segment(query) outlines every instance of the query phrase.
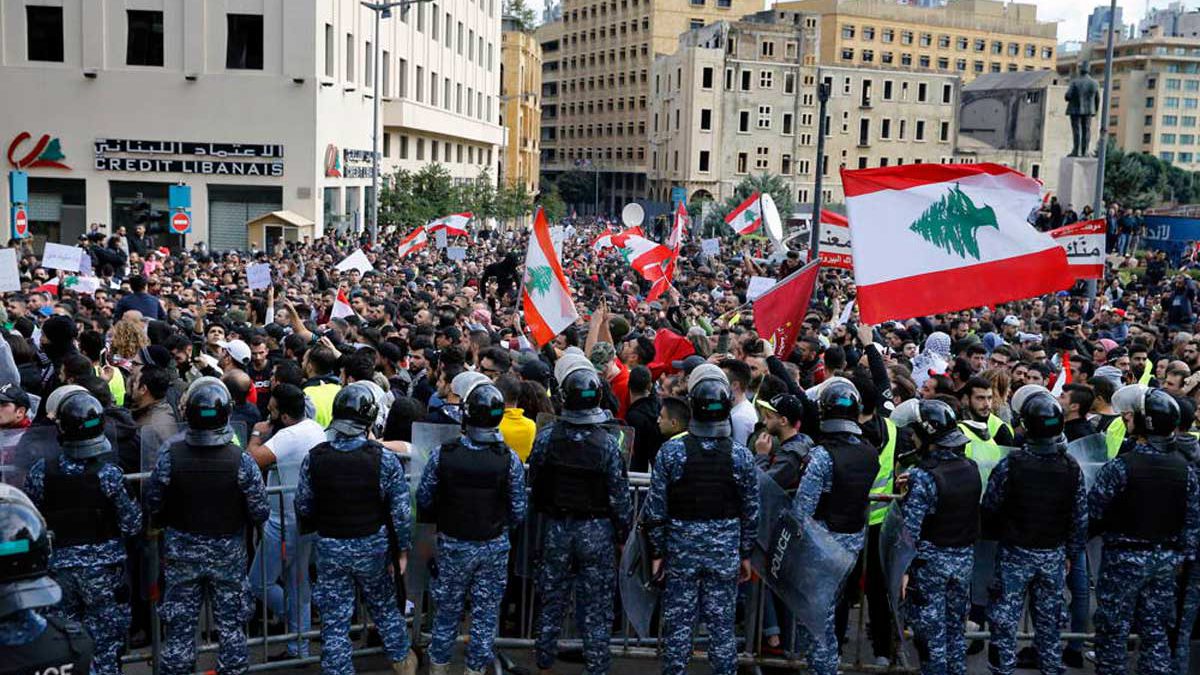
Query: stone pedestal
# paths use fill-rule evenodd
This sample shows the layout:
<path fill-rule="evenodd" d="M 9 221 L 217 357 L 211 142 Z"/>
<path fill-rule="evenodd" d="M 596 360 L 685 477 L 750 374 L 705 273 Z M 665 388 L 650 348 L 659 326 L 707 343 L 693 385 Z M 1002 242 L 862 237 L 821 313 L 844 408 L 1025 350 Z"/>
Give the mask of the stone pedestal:
<path fill-rule="evenodd" d="M 1061 160 L 1059 167 L 1058 186 L 1057 197 L 1064 210 L 1071 204 L 1077 212 L 1082 212 L 1084 205 L 1094 205 L 1095 187 L 1099 159 L 1092 157 L 1066 157 Z"/>

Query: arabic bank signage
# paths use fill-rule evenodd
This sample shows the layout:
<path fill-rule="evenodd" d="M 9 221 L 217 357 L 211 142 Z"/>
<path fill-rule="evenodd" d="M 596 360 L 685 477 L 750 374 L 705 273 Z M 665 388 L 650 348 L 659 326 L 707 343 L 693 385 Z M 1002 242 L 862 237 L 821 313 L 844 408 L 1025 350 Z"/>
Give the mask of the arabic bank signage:
<path fill-rule="evenodd" d="M 94 168 L 99 171 L 154 173 L 173 173 L 211 175 L 283 177 L 283 145 L 168 141 L 156 141 L 121 139 L 97 139 L 94 144 Z"/>
<path fill-rule="evenodd" d="M 1200 218 L 1173 216 L 1148 215 L 1144 217 L 1145 225 L 1145 234 L 1142 241 L 1150 248 L 1166 251 L 1173 261 L 1178 262 L 1178 257 L 1191 241 L 1200 241 Z"/>

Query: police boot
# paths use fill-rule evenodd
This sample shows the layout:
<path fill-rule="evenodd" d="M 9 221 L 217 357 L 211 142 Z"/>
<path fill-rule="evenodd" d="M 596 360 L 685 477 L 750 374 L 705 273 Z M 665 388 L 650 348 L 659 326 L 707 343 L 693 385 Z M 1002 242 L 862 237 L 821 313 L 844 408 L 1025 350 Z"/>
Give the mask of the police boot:
<path fill-rule="evenodd" d="M 430 662 L 429 675 L 450 675 L 450 664 L 439 664 Z"/>
<path fill-rule="evenodd" d="M 392 663 L 392 670 L 397 675 L 415 675 L 417 670 L 418 662 L 418 658 L 414 652 L 410 650 L 402 661 Z"/>

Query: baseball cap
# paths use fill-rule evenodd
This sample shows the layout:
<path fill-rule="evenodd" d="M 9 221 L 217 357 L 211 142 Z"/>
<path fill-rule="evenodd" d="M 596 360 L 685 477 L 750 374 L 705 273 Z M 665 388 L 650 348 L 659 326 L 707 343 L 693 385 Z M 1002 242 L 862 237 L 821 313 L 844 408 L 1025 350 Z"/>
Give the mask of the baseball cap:
<path fill-rule="evenodd" d="M 228 341 L 218 341 L 218 346 L 228 351 L 233 360 L 238 363 L 244 365 L 249 361 L 251 354 L 249 346 L 242 340 L 235 339 Z"/>
<path fill-rule="evenodd" d="M 524 379 L 530 381 L 534 381 L 545 384 L 551 375 L 550 367 L 543 361 L 539 358 L 534 358 L 520 365 L 517 370 L 518 374 Z"/>
<path fill-rule="evenodd" d="M 779 414 L 793 424 L 804 419 L 804 405 L 800 398 L 791 394 L 778 394 L 769 401 L 762 399 L 756 400 L 756 405 L 772 412 Z"/>
<path fill-rule="evenodd" d="M 1018 317 L 1014 315 L 1007 315 L 1003 321 L 1003 325 L 1008 326 L 1016 327 L 1020 327 L 1021 323 Z"/>
<path fill-rule="evenodd" d="M 614 359 L 616 355 L 614 346 L 610 343 L 606 341 L 599 341 L 593 346 L 590 355 L 590 359 L 593 365 L 599 370 L 608 366 Z"/>
<path fill-rule="evenodd" d="M 29 396 L 17 383 L 9 382 L 0 385 L 0 403 L 12 403 L 19 408 L 31 409 L 31 401 Z"/>
<path fill-rule="evenodd" d="M 690 375 L 693 370 L 698 366 L 703 364 L 707 361 L 702 357 L 694 354 L 688 356 L 681 360 L 672 360 L 671 367 L 675 370 L 681 371 L 686 375 Z"/>

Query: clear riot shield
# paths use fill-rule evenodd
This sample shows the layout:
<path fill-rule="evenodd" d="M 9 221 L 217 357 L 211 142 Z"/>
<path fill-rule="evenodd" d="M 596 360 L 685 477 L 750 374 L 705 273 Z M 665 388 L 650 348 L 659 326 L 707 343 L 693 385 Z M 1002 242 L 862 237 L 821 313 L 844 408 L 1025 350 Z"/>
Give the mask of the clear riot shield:
<path fill-rule="evenodd" d="M 879 542 L 879 555 L 887 587 L 888 596 L 899 637 L 903 641 L 904 627 L 901 592 L 902 580 L 912 562 L 916 557 L 916 543 L 910 531 L 904 526 L 901 502 L 893 502 L 890 506 L 881 527 Z"/>
<path fill-rule="evenodd" d="M 231 442 L 238 447 L 244 449 L 248 446 L 249 434 L 250 430 L 244 422 L 235 422 L 231 421 L 229 425 L 233 435 Z"/>
<path fill-rule="evenodd" d="M 759 575 L 815 639 L 822 639 L 829 609 L 834 606 L 842 583 L 856 560 L 856 555 L 844 547 L 820 524 L 808 517 L 800 520 L 791 510 L 791 500 L 783 489 L 763 472 L 757 471 L 760 494 L 760 515 L 757 547 L 752 558 L 752 564 Z"/>
<path fill-rule="evenodd" d="M 29 471 L 39 459 L 50 461 L 56 459 L 60 452 L 57 440 L 57 428 L 52 425 L 40 425 L 21 429 L 0 429 L 0 482 L 23 489 Z"/>
<path fill-rule="evenodd" d="M 651 637 L 651 627 L 661 589 L 653 575 L 651 555 L 648 542 L 649 530 L 642 523 L 640 512 L 625 544 L 618 572 L 618 586 L 623 607 L 627 618 L 638 635 L 643 638 Z"/>
<path fill-rule="evenodd" d="M 1017 449 L 1012 447 L 1002 446 L 997 446 L 997 450 L 986 454 L 977 452 L 972 458 L 977 464 L 981 477 L 983 489 L 981 492 L 981 498 L 986 489 L 992 471 L 998 464 L 1001 460 Z"/>
<path fill-rule="evenodd" d="M 976 605 L 986 605 L 988 601 L 988 590 L 995 575 L 995 562 L 998 551 L 998 542 L 990 539 L 982 539 L 975 544 L 974 563 L 971 590 L 972 603 Z M 992 453 L 985 457 L 978 454 L 974 457 L 979 469 L 982 483 L 981 499 L 986 490 L 991 473 L 1001 460 L 1017 449 L 1005 446 L 998 446 L 998 452 Z"/>
<path fill-rule="evenodd" d="M 1106 438 L 1104 434 L 1097 433 L 1073 441 L 1068 444 L 1067 454 L 1074 458 L 1081 468 L 1086 488 L 1090 491 L 1095 482 L 1100 469 L 1108 460 Z"/>
<path fill-rule="evenodd" d="M 406 468 L 410 484 L 410 490 L 414 499 L 425 468 L 434 450 L 445 444 L 458 439 L 461 435 L 461 429 L 457 425 L 445 424 L 413 423 L 412 428 L 409 463 Z"/>
<path fill-rule="evenodd" d="M 603 425 L 617 440 L 626 466 L 628 466 L 633 447 L 634 437 L 634 429 L 613 420 Z M 551 426 L 558 421 L 559 417 L 551 413 L 542 412 L 537 415 L 536 422 L 539 432 Z"/>
<path fill-rule="evenodd" d="M 169 445 L 183 439 L 184 435 L 184 427 L 172 423 L 143 426 L 139 431 L 139 435 L 141 451 L 141 472 L 150 472 L 154 470 L 159 453 Z"/>

